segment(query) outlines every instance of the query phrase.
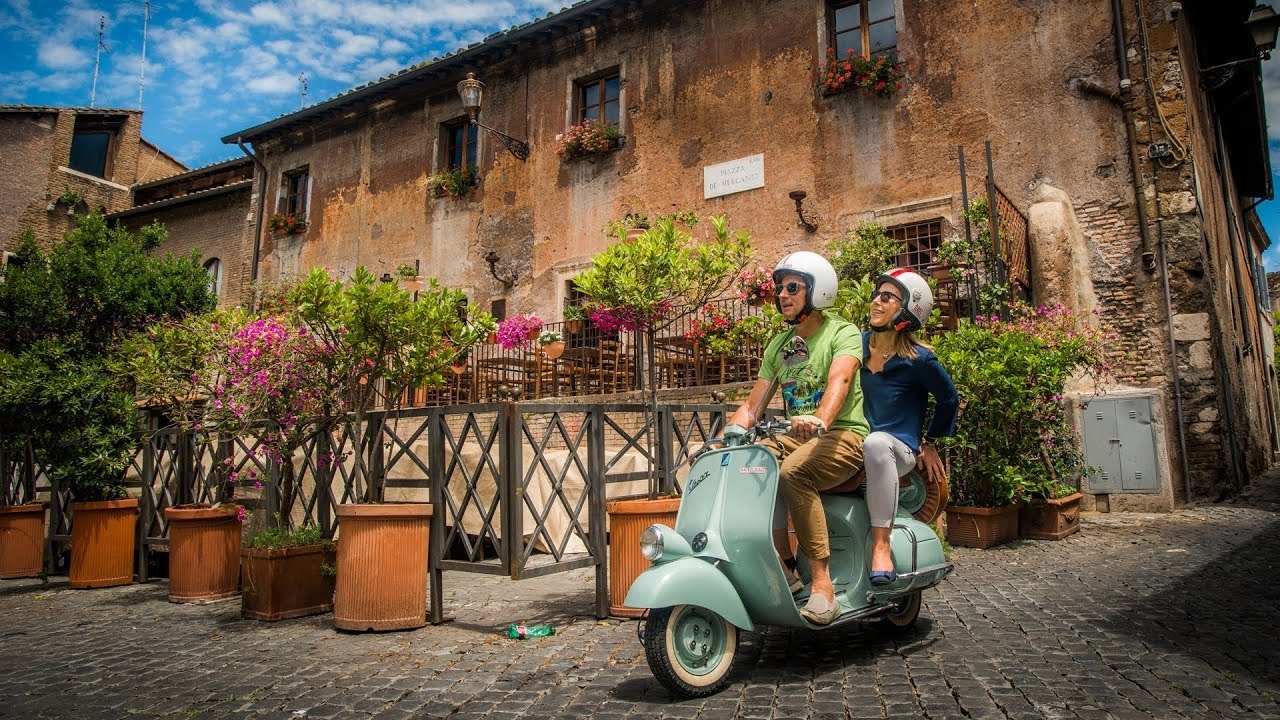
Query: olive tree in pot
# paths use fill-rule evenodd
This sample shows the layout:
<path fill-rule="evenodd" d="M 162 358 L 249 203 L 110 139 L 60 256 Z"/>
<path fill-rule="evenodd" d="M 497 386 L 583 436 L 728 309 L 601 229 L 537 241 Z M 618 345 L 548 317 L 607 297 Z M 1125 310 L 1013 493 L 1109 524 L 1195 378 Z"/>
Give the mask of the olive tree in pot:
<path fill-rule="evenodd" d="M 751 256 L 748 232 L 730 231 L 727 217 L 711 216 L 712 236 L 699 243 L 691 234 L 698 217 L 683 212 L 679 217 L 663 217 L 637 237 L 620 239 L 592 259 L 592 267 L 574 279 L 575 286 L 586 296 L 593 323 L 606 332 L 615 330 L 634 331 L 643 336 L 647 395 L 645 424 L 649 458 L 654 458 L 657 410 L 655 338 L 682 318 L 699 310 L 710 300 L 727 294 Z M 671 469 L 651 464 L 649 488 L 646 499 L 609 502 L 610 528 L 610 594 L 611 614 L 634 617 L 640 612 L 621 605 L 630 586 L 647 564 L 638 552 L 638 539 L 644 528 L 656 522 L 673 523 L 680 499 L 671 496 L 675 488 L 663 488 Z M 668 497 L 659 497 L 666 489 Z"/>
<path fill-rule="evenodd" d="M 432 509 L 428 502 L 384 503 L 383 469 L 375 465 L 388 425 L 388 411 L 372 412 L 379 397 L 387 410 L 394 410 L 409 387 L 441 386 L 450 367 L 497 327 L 492 317 L 467 303 L 462 291 L 442 287 L 433 279 L 413 297 L 393 284 L 377 282 L 371 272 L 359 266 L 347 282 L 315 269 L 287 297 L 299 327 L 328 350 L 323 366 L 337 402 L 324 404 L 316 418 L 316 431 L 326 436 L 348 422 L 352 450 L 349 471 L 356 481 L 352 491 L 363 502 L 340 505 L 334 621 L 337 628 L 358 631 L 420 627 L 426 623 L 429 525 Z"/>

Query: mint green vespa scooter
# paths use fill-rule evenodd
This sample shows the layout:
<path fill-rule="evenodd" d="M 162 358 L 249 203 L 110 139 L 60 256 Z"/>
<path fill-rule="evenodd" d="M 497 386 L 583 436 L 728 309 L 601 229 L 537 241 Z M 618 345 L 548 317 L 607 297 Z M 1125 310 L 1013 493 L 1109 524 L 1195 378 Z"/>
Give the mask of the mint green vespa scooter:
<path fill-rule="evenodd" d="M 750 631 L 759 625 L 822 629 L 857 620 L 879 619 L 898 629 L 912 626 L 920 613 L 922 591 L 939 583 L 953 570 L 934 531 L 911 514 L 925 512 L 927 521 L 933 520 L 945 499 L 914 472 L 909 485 L 901 490 L 898 515 L 890 539 L 898 580 L 889 586 L 873 587 L 868 580 L 870 521 L 864 497 L 853 494 L 822 494 L 831 547 L 830 568 L 842 614 L 828 626 L 813 626 L 798 613 L 807 599 L 808 588 L 793 596 L 772 543 L 772 520 L 778 493 L 778 463 L 771 451 L 752 439 L 764 441 L 788 427 L 786 421 L 759 422 L 742 445 L 732 446 L 717 438 L 697 457 L 688 474 L 675 529 L 659 524 L 648 527 L 641 536 L 641 552 L 653 563 L 633 584 L 623 604 L 647 609 L 642 635 L 647 661 L 655 677 L 678 698 L 704 697 L 724 688 L 734 659 L 739 629 Z M 801 558 L 800 573 L 807 580 L 808 570 Z"/>

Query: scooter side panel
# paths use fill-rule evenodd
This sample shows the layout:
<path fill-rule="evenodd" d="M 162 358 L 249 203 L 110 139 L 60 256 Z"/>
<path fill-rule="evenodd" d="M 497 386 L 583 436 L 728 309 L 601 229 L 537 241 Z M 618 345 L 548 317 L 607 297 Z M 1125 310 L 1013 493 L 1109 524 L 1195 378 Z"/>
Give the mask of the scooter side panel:
<path fill-rule="evenodd" d="M 638 576 L 627 594 L 623 604 L 635 608 L 651 608 L 670 607 L 683 604 L 693 605 L 709 609 L 743 630 L 752 630 L 754 626 L 734 587 L 721 571 L 705 560 L 692 557 L 684 557 L 668 562 L 655 564 Z"/>
<path fill-rule="evenodd" d="M 778 492 L 778 465 L 775 457 L 765 446 L 754 444 L 708 453 L 698 460 L 690 470 L 676 525 L 677 532 L 692 543 L 699 533 L 706 532 L 708 536 L 705 548 L 695 554 L 705 558 L 715 557 L 728 560 L 719 567 L 730 578 L 750 616 L 758 623 L 778 625 L 803 626 L 772 543 L 773 515 Z"/>

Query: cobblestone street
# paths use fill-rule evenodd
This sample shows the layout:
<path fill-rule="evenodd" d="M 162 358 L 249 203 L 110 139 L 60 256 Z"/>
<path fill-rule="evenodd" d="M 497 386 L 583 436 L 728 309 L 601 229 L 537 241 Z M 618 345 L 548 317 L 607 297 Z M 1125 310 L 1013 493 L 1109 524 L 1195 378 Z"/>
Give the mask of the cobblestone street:
<path fill-rule="evenodd" d="M 582 571 L 524 581 L 452 572 L 444 575 L 447 624 L 408 632 L 355 635 L 333 631 L 329 615 L 267 624 L 240 619 L 238 599 L 203 605 L 170 605 L 164 582 L 95 591 L 68 590 L 62 580 L 0 582 L 0 717 L 11 718 L 487 718 L 560 717 L 635 718 L 1280 718 L 1280 653 L 1276 623 L 1280 608 L 1280 510 L 1273 476 L 1242 502 L 1186 509 L 1169 516 L 1133 514 L 1092 515 L 1078 534 L 1061 542 L 1020 541 L 991 551 L 955 550 L 956 572 L 937 590 L 928 591 L 918 626 L 901 638 L 876 625 L 847 626 L 828 632 L 766 630 L 742 635 L 732 682 L 723 693 L 702 701 L 674 702 L 649 674 L 633 623 L 592 618 L 592 574 Z M 502 630 L 511 621 L 553 624 L 559 632 L 546 639 L 508 640 Z"/>

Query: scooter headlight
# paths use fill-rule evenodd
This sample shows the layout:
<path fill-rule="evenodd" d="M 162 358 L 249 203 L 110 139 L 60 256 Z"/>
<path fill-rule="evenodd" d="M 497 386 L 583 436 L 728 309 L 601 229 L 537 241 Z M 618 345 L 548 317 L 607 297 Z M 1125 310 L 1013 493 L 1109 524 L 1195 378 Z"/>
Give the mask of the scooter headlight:
<path fill-rule="evenodd" d="M 654 562 L 661 558 L 664 550 L 664 541 L 662 533 L 658 525 L 651 525 L 642 532 L 640 539 L 640 550 L 642 555 L 649 561 Z"/>

